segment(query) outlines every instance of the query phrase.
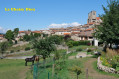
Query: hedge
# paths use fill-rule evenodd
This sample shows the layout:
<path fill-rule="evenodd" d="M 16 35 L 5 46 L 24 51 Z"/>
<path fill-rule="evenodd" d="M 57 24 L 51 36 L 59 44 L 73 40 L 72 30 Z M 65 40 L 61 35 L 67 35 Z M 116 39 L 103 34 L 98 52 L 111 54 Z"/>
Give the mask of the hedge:
<path fill-rule="evenodd" d="M 71 47 L 75 46 L 84 45 L 91 45 L 90 42 L 91 41 L 69 41 L 65 44 L 67 44 L 67 46 Z"/>

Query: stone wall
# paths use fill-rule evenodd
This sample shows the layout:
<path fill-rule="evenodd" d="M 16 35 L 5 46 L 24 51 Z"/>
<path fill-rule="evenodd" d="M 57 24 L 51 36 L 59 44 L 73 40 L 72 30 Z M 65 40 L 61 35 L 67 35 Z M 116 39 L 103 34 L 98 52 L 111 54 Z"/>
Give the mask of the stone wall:
<path fill-rule="evenodd" d="M 113 68 L 112 68 L 105 66 L 102 65 L 102 60 L 101 62 L 100 57 L 98 57 L 97 64 L 97 68 L 103 71 L 110 73 L 115 73 L 119 74 L 119 70 L 118 72 Z"/>

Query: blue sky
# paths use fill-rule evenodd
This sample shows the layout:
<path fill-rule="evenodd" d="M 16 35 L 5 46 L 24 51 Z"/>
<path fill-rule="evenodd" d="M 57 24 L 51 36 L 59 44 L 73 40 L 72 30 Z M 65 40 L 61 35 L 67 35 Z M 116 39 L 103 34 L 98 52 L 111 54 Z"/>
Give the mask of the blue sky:
<path fill-rule="evenodd" d="M 13 29 L 17 27 L 21 29 L 19 30 L 29 30 L 27 29 L 34 30 L 38 30 L 50 27 L 52 27 L 53 24 L 60 26 L 60 24 L 78 24 L 85 24 L 87 23 L 88 13 L 93 10 L 95 10 L 97 13 L 97 17 L 98 15 L 103 13 L 102 5 L 106 6 L 107 4 L 107 0 L 0 0 L 0 31 L 1 33 L 3 29 L 5 31 L 7 29 Z M 34 12 L 25 12 L 27 11 L 21 12 L 11 12 L 13 11 L 7 12 L 5 10 L 5 8 L 34 8 L 37 10 Z"/>

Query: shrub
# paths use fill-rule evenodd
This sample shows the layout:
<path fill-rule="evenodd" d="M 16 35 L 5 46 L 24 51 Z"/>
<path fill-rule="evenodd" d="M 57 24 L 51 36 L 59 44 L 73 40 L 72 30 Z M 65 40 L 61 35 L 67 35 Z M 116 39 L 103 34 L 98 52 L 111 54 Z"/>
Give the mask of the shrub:
<path fill-rule="evenodd" d="M 88 49 L 87 52 L 92 52 L 92 50 L 90 49 Z"/>
<path fill-rule="evenodd" d="M 30 50 L 30 47 L 26 47 L 25 50 L 25 51 Z"/>
<path fill-rule="evenodd" d="M 90 44 L 92 43 L 87 43 L 88 46 L 92 45 Z"/>
<path fill-rule="evenodd" d="M 78 52 L 79 51 L 83 51 L 81 50 L 83 49 L 79 48 L 75 50 Z"/>
<path fill-rule="evenodd" d="M 72 41 L 68 41 L 70 42 L 67 42 L 67 46 L 70 48 L 74 46 L 73 45 Z"/>
<path fill-rule="evenodd" d="M 11 50 L 10 53 L 14 53 L 14 50 Z"/>
<path fill-rule="evenodd" d="M 117 71 L 119 71 L 119 63 L 117 63 L 116 68 Z"/>
<path fill-rule="evenodd" d="M 79 45 L 79 41 L 72 41 L 73 46 L 78 46 Z"/>
<path fill-rule="evenodd" d="M 17 44 L 17 40 L 15 40 L 15 44 Z"/>
<path fill-rule="evenodd" d="M 90 45 L 90 41 L 79 41 L 79 45 Z"/>
<path fill-rule="evenodd" d="M 76 66 L 72 67 L 71 69 L 69 69 L 77 74 L 77 79 L 78 79 L 78 74 L 79 76 L 82 72 L 80 67 Z"/>
<path fill-rule="evenodd" d="M 20 50 L 17 50 L 18 53 Z"/>

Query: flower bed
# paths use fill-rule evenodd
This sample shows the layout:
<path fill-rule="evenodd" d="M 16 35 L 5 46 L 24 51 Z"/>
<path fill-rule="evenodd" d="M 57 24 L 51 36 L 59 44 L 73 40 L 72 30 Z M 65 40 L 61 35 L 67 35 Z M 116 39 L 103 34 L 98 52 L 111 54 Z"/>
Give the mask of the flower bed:
<path fill-rule="evenodd" d="M 119 70 L 118 72 L 116 69 L 106 66 L 103 65 L 102 62 L 103 59 L 100 57 L 98 57 L 97 64 L 97 68 L 101 70 L 106 72 L 119 74 Z M 109 64 L 108 62 L 107 65 Z"/>

